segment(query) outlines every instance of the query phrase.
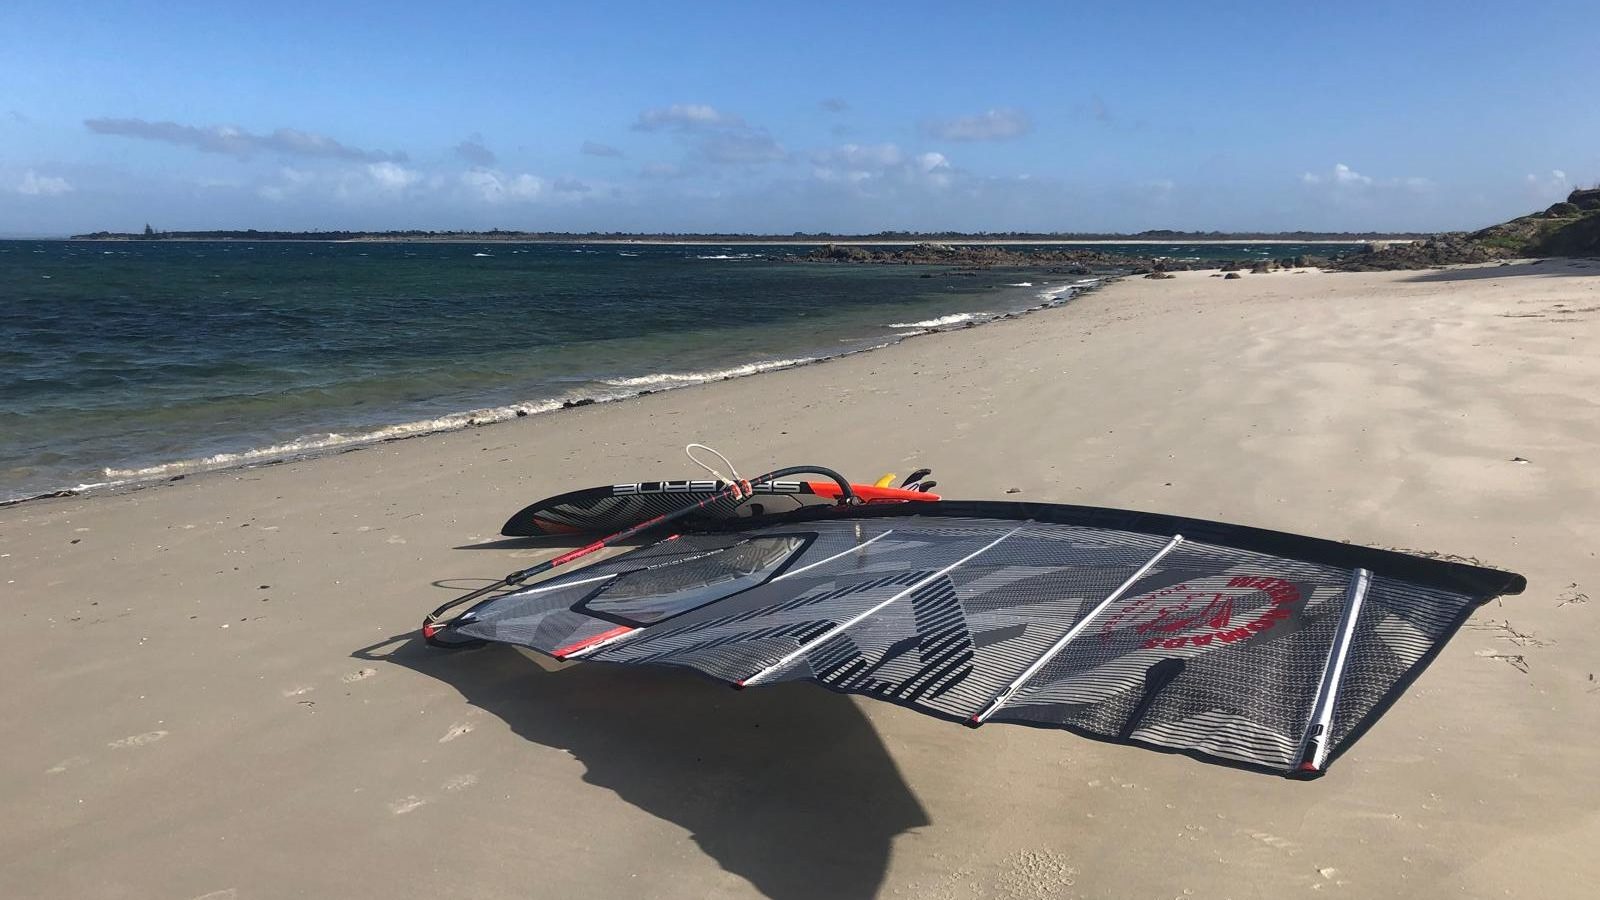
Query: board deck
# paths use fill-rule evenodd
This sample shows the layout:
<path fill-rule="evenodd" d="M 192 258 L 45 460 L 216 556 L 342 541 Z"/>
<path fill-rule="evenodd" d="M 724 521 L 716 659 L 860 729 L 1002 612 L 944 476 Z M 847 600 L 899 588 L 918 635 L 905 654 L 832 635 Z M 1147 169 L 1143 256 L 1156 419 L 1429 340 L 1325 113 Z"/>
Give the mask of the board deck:
<path fill-rule="evenodd" d="M 575 534 L 612 533 L 665 513 L 705 500 L 726 486 L 722 481 L 706 480 L 650 481 L 599 486 L 546 498 L 524 508 L 511 517 L 500 530 L 503 535 L 511 537 Z M 754 486 L 754 497 L 743 501 L 731 499 L 713 504 L 697 517 L 702 521 L 786 513 L 809 506 L 836 504 L 841 493 L 839 485 L 829 481 L 775 481 Z M 936 501 L 940 496 L 912 489 L 851 484 L 852 491 L 864 503 Z"/>

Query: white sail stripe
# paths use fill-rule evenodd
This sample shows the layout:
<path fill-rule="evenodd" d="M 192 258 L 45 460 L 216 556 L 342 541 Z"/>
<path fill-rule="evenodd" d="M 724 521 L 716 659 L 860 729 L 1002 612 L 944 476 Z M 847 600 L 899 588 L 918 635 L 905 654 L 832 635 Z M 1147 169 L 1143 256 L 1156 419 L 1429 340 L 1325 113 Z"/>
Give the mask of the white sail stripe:
<path fill-rule="evenodd" d="M 785 667 L 814 647 L 846 630 L 900 599 L 941 577 L 996 546 L 1025 528 L 1029 523 L 1025 522 L 966 556 L 926 577 L 907 588 L 809 641 L 774 663 L 742 681 L 742 686 L 748 686 L 764 679 L 773 672 Z"/>
<path fill-rule="evenodd" d="M 868 545 L 892 533 L 893 529 L 889 529 L 846 550 L 806 566 L 778 576 L 767 583 L 774 583 L 857 552 Z M 586 656 L 606 648 L 611 648 L 645 634 L 649 626 L 624 633 L 569 654 L 567 658 L 571 659 Z"/>
<path fill-rule="evenodd" d="M 857 544 L 843 551 L 816 562 L 782 574 L 773 579 L 772 582 L 778 582 L 810 570 L 848 555 L 860 552 L 864 548 L 893 533 L 893 528 L 884 531 L 865 541 Z"/>
<path fill-rule="evenodd" d="M 1175 535 L 1170 541 L 1094 608 L 1026 669 L 992 701 L 988 707 L 973 717 L 973 722 L 981 724 L 1021 690 L 1029 679 L 1057 655 L 1088 626 L 1090 622 L 1120 597 L 1151 569 L 1158 562 L 1183 541 L 1182 535 Z"/>

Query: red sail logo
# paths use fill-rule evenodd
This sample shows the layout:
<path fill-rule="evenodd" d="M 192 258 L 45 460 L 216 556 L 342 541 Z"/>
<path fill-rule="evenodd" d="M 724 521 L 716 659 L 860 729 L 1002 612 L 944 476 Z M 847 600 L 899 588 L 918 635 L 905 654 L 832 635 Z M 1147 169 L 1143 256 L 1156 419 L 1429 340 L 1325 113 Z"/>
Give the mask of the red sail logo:
<path fill-rule="evenodd" d="M 1142 649 L 1178 649 L 1186 646 L 1205 647 L 1213 643 L 1232 644 L 1247 640 L 1274 627 L 1291 616 L 1293 607 L 1303 599 L 1302 589 L 1285 579 L 1267 576 L 1233 576 L 1219 587 L 1185 582 L 1136 598 L 1101 627 L 1100 638 L 1107 641 L 1118 628 L 1125 628 L 1144 638 Z M 1242 614 L 1236 609 L 1242 599 L 1263 592 L 1269 600 L 1266 608 Z"/>

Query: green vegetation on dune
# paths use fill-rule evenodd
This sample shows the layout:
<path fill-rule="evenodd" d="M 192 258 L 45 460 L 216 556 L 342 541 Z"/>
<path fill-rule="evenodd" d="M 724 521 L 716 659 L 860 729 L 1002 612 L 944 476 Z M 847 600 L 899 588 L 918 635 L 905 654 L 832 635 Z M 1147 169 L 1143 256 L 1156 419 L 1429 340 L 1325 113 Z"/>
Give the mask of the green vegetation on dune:
<path fill-rule="evenodd" d="M 1544 210 L 1484 229 L 1470 236 L 1474 240 L 1521 255 L 1544 256 L 1568 256 L 1600 253 L 1600 189 L 1574 190 L 1565 201 L 1559 202 Z"/>
<path fill-rule="evenodd" d="M 1554 204 L 1545 210 L 1520 217 L 1470 233 L 1448 233 L 1405 245 L 1373 248 L 1338 260 L 1333 268 L 1351 271 L 1410 269 L 1465 263 L 1478 263 L 1517 258 L 1561 256 L 1567 257 L 1600 255 L 1600 188 L 1573 190 L 1565 201 Z"/>

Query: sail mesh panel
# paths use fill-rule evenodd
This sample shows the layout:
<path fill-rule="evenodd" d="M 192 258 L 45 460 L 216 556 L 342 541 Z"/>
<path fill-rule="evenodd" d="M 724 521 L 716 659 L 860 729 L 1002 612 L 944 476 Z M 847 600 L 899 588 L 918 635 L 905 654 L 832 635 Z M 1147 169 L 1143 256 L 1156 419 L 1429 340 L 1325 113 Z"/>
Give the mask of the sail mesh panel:
<path fill-rule="evenodd" d="M 595 651 L 590 659 L 619 663 L 683 666 L 732 683 L 805 679 L 957 720 L 978 714 L 1078 623 L 1084 627 L 989 719 L 1058 726 L 1091 735 L 1148 744 L 1287 772 L 1294 770 L 1344 606 L 1353 570 L 1197 541 L 1179 543 L 1102 610 L 1095 609 L 1168 544 L 1170 535 L 1102 526 L 1142 515 L 1093 510 L 1091 524 L 925 514 L 808 520 L 721 533 L 692 534 L 633 551 L 480 605 L 460 633 L 552 651 L 617 631 L 619 621 L 646 625 Z M 1449 590 L 1377 575 L 1358 619 L 1336 698 L 1330 740 L 1336 752 L 1404 686 L 1487 593 L 1503 574 L 1268 533 L 1274 554 L 1288 541 L 1310 542 L 1324 557 L 1346 563 L 1354 551 L 1436 576 Z M 1213 539 L 1230 526 L 1198 522 Z"/>
<path fill-rule="evenodd" d="M 1287 767 L 1295 760 L 1339 617 L 1348 572 L 1201 544 L 1184 544 L 1171 552 L 1026 684 L 1025 689 L 991 719 L 1055 724 L 1109 737 L 1131 738 L 1178 749 L 1193 749 L 1248 762 Z M 1155 672 L 1157 664 L 1169 659 L 1179 661 Z"/>
<path fill-rule="evenodd" d="M 1335 703 L 1330 742 L 1336 751 L 1366 717 L 1386 701 L 1423 659 L 1440 648 L 1465 620 L 1476 604 L 1463 595 L 1411 585 L 1390 578 L 1374 577 L 1351 644 L 1347 665 Z"/>

